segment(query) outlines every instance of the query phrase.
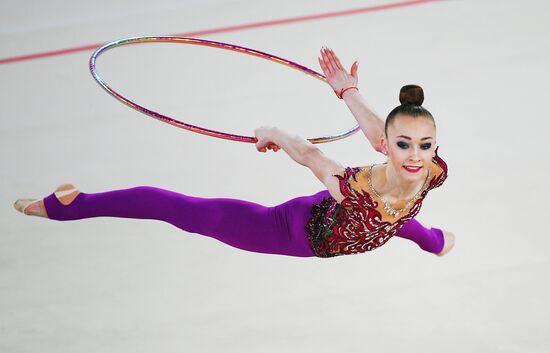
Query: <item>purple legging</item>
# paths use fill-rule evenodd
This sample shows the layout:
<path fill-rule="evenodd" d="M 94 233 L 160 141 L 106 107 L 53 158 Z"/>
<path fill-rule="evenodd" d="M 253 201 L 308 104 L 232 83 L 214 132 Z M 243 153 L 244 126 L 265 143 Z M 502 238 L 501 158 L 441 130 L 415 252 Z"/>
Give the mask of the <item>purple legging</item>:
<path fill-rule="evenodd" d="M 223 198 L 202 198 L 189 196 L 158 188 L 146 186 L 90 194 L 81 192 L 69 205 L 63 205 L 53 193 L 44 199 L 46 210 L 50 219 L 62 221 L 96 217 L 115 217 L 162 220 L 188 232 L 209 236 L 237 248 L 254 252 L 303 257 L 315 256 L 308 243 L 305 225 L 311 216 L 310 211 L 313 204 L 319 203 L 330 195 L 326 189 L 313 195 L 298 197 L 273 207 L 268 207 L 242 200 Z M 417 243 L 424 250 L 435 253 L 440 252 L 443 247 L 443 233 L 437 228 L 427 229 L 414 219 L 405 224 L 398 232 L 397 236 L 409 239 Z"/>

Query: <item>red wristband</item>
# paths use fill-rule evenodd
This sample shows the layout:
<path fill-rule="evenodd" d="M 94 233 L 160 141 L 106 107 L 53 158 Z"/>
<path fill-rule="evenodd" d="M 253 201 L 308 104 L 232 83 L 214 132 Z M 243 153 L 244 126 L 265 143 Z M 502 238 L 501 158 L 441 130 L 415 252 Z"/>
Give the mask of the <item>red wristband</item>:
<path fill-rule="evenodd" d="M 339 99 L 343 99 L 343 95 L 347 90 L 354 89 L 358 90 L 359 89 L 355 86 L 349 86 L 351 87 L 344 88 L 339 91 L 341 92 L 334 91 L 337 96 Z"/>

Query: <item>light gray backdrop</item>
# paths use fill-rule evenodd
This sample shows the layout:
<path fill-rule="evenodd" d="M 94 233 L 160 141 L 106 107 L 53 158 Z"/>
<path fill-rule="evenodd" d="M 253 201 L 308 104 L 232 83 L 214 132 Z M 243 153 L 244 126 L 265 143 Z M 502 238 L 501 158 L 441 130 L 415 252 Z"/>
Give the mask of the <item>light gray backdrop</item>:
<path fill-rule="evenodd" d="M 323 187 L 308 170 L 294 163 L 284 152 L 261 154 L 251 145 L 219 140 L 181 130 L 146 117 L 109 97 L 91 78 L 87 66 L 91 51 L 0 65 L 0 352 L 351 352 L 547 352 L 550 348 L 548 267 L 549 230 L 545 229 L 548 198 L 548 99 L 550 26 L 547 1 L 461 1 L 434 2 L 374 12 L 201 36 L 267 51 L 319 70 L 316 57 L 322 44 L 333 47 L 347 67 L 358 58 L 361 93 L 383 118 L 396 104 L 400 86 L 413 82 L 425 87 L 425 106 L 436 116 L 439 152 L 449 165 L 449 177 L 444 186 L 430 193 L 418 218 L 423 224 L 451 230 L 458 236 L 455 249 L 442 259 L 419 249 L 414 243 L 396 238 L 372 253 L 328 259 L 300 258 L 249 253 L 157 221 L 103 218 L 62 223 L 18 214 L 11 205 L 19 197 L 45 197 L 61 184 L 69 181 L 86 193 L 149 185 L 201 197 L 235 197 L 273 206 L 295 196 L 313 194 Z M 101 56 L 97 67 L 111 85 L 142 104 L 195 124 L 249 135 L 259 124 L 275 125 L 307 138 L 352 127 L 355 120 L 326 84 L 271 62 L 210 48 L 158 43 L 116 49 Z M 12 0 L 0 3 L 0 58 L 106 42 L 123 37 L 179 33 L 385 4 L 381 1 L 168 1 L 21 2 Z M 356 166 L 382 162 L 360 132 L 350 138 L 321 146 L 325 153 L 345 165 Z"/>

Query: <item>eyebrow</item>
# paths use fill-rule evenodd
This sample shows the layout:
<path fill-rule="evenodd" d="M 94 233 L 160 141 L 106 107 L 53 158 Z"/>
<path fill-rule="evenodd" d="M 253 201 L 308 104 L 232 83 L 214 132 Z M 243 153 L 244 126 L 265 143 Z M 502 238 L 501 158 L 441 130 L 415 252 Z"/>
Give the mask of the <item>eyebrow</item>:
<path fill-rule="evenodd" d="M 412 140 L 411 137 L 405 136 L 406 135 L 401 135 L 396 137 L 400 137 L 410 140 Z M 429 139 L 432 139 L 432 137 L 425 137 L 421 138 L 421 141 Z"/>

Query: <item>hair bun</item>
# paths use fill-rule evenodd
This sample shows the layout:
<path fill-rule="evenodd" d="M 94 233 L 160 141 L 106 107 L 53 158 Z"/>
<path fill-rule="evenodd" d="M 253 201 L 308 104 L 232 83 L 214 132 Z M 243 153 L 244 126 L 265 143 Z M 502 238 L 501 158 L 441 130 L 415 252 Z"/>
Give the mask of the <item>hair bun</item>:
<path fill-rule="evenodd" d="M 424 95 L 423 90 L 420 86 L 416 85 L 406 85 L 401 88 L 400 92 L 399 99 L 402 105 L 412 104 L 411 105 L 421 106 L 424 100 Z"/>

